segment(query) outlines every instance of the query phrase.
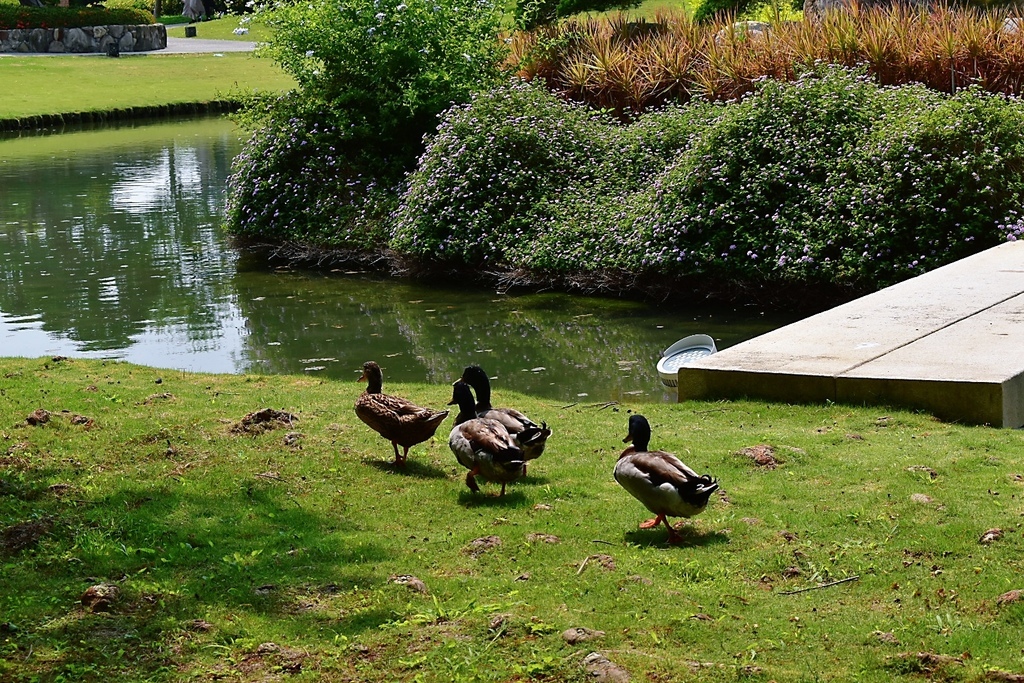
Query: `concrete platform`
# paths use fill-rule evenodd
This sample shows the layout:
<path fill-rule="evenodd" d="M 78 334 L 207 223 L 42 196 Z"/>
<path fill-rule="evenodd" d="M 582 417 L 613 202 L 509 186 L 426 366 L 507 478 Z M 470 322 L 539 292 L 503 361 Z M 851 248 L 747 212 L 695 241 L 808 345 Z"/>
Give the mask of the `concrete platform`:
<path fill-rule="evenodd" d="M 855 404 L 891 405 L 927 410 L 943 420 L 1014 428 L 1024 426 L 1024 242 L 1010 242 L 713 354 L 679 370 L 678 381 L 679 400 L 749 397 L 797 403 L 832 401 Z"/>

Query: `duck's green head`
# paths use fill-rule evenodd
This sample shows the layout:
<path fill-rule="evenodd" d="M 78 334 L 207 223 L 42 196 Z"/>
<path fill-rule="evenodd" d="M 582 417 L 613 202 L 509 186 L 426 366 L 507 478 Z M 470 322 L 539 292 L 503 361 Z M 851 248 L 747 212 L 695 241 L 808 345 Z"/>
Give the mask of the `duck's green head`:
<path fill-rule="evenodd" d="M 627 443 L 632 442 L 636 451 L 646 451 L 650 442 L 651 432 L 651 428 L 647 419 L 643 415 L 636 414 L 629 416 L 628 425 L 628 435 L 623 439 L 623 443 Z"/>

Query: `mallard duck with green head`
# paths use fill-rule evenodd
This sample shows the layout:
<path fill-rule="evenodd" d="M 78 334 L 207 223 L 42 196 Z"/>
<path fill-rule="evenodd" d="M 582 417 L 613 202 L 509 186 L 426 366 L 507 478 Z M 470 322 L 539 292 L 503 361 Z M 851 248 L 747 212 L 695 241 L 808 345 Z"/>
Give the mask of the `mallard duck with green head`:
<path fill-rule="evenodd" d="M 619 456 L 614 469 L 614 477 L 621 486 L 657 516 L 638 525 L 644 529 L 652 528 L 663 522 L 669 530 L 669 543 L 679 543 L 683 539 L 667 520 L 668 516 L 689 518 L 701 513 L 707 507 L 711 494 L 719 488 L 718 481 L 709 475 L 699 475 L 674 455 L 664 451 L 648 451 L 651 435 L 651 426 L 643 415 L 631 415 L 628 422 L 628 435 L 623 439 L 624 443 L 633 442 Z"/>

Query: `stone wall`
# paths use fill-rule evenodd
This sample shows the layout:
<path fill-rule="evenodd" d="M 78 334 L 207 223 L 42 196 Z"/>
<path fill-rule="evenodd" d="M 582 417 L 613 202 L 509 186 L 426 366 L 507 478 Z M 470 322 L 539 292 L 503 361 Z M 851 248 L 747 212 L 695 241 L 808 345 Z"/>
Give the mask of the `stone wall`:
<path fill-rule="evenodd" d="M 35 53 L 110 53 L 112 45 L 117 45 L 117 52 L 135 52 L 156 50 L 166 48 L 167 42 L 166 27 L 162 24 L 118 25 L 68 28 L 0 29 L 0 52 Z"/>

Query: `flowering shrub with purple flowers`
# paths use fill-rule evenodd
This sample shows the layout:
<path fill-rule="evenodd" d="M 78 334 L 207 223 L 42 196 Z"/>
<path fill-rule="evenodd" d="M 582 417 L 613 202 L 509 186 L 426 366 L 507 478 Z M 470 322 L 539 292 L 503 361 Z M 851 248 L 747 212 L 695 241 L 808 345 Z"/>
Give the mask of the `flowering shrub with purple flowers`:
<path fill-rule="evenodd" d="M 251 101 L 244 116 L 256 131 L 237 161 L 229 183 L 228 229 L 239 235 L 360 247 L 379 238 L 375 229 L 367 230 L 362 219 L 382 213 L 397 196 L 396 188 L 423 148 L 423 136 L 435 128 L 438 115 L 454 103 L 467 101 L 472 91 L 497 84 L 506 44 L 497 39 L 502 14 L 493 0 L 312 0 L 300 3 L 282 1 L 258 12 L 272 31 L 270 40 L 258 52 L 273 59 L 297 80 L 298 90 L 275 100 Z"/>
<path fill-rule="evenodd" d="M 1020 101 L 969 89 L 950 97 L 919 86 L 881 87 L 860 72 L 821 65 L 792 83 L 762 80 L 751 97 L 728 104 L 693 103 L 643 115 L 629 126 L 562 101 L 540 88 L 522 85 L 507 86 L 449 111 L 424 155 L 394 218 L 393 249 L 420 257 L 473 265 L 569 275 L 607 269 L 748 284 L 769 282 L 816 283 L 870 289 L 906 278 L 1006 240 L 1021 238 L 1024 222 L 1024 108 Z"/>
<path fill-rule="evenodd" d="M 255 130 L 233 164 L 226 209 L 230 228 L 235 235 L 251 241 L 272 243 L 289 240 L 343 248 L 372 251 L 387 243 L 388 237 L 383 219 L 393 207 L 398 190 L 379 184 L 378 176 L 369 165 L 349 156 L 355 150 L 346 147 L 345 137 L 336 125 L 320 122 L 316 116 L 305 116 L 299 111 L 286 120 L 270 120 Z"/>

